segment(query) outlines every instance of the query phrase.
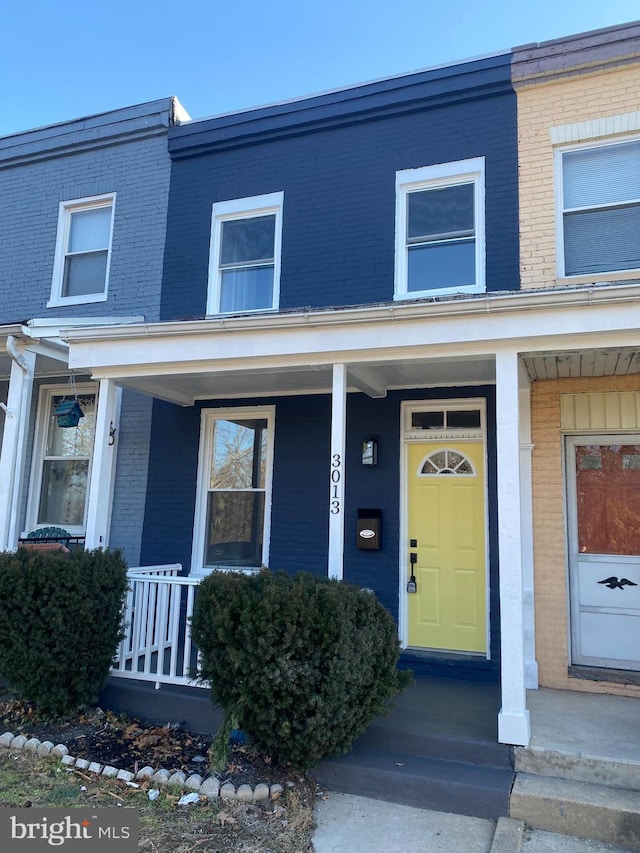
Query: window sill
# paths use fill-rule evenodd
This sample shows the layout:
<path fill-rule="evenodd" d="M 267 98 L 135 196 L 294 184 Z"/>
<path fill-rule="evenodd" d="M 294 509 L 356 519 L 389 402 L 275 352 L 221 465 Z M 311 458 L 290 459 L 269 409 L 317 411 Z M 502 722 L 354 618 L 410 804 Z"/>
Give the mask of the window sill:
<path fill-rule="evenodd" d="M 217 566 L 211 567 L 192 567 L 188 576 L 192 578 L 205 578 L 214 571 L 231 572 L 240 572 L 244 574 L 251 575 L 255 574 L 260 571 L 261 567 L 249 567 Z"/>
<path fill-rule="evenodd" d="M 49 308 L 61 307 L 73 305 L 90 304 L 107 301 L 107 293 L 101 293 L 99 294 L 89 294 L 81 296 L 64 298 L 51 298 L 47 303 L 46 307 Z"/>
<path fill-rule="evenodd" d="M 636 671 L 604 668 L 599 667 L 571 665 L 568 669 L 568 675 L 570 679 L 604 682 L 619 684 L 640 685 L 640 672 Z"/>
<path fill-rule="evenodd" d="M 223 312 L 215 312 L 211 313 L 207 312 L 204 319 L 217 319 L 252 316 L 259 316 L 265 314 L 272 314 L 278 312 L 279 308 L 277 307 L 265 308 L 258 308 L 241 311 Z"/>
<path fill-rule="evenodd" d="M 640 269 L 625 270 L 627 271 L 601 273 L 589 275 L 560 276 L 555 279 L 558 286 L 569 286 L 579 284 L 587 284 L 591 283 L 604 284 L 621 281 L 631 280 L 640 278 Z"/>
<path fill-rule="evenodd" d="M 461 295 L 483 293 L 487 291 L 484 285 L 470 285 L 465 287 L 453 288 L 455 287 L 433 289 L 421 291 L 401 292 L 394 294 L 394 300 L 399 301 L 447 296 L 456 297 Z"/>

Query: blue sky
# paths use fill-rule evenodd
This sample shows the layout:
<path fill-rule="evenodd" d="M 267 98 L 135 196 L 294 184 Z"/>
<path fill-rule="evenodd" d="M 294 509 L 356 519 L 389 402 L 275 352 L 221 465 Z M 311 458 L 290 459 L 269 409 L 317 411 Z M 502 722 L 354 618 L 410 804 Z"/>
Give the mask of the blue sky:
<path fill-rule="evenodd" d="M 330 0 L 314 3 L 303 0 L 236 0 L 235 4 L 216 0 L 102 0 L 4 0 L 1 20 L 0 83 L 2 98 L 0 136 L 170 95 L 177 95 L 193 119 L 305 95 L 507 49 L 519 45 L 609 26 L 640 18 L 638 0 L 538 0 L 528 3 L 500 0 Z"/>

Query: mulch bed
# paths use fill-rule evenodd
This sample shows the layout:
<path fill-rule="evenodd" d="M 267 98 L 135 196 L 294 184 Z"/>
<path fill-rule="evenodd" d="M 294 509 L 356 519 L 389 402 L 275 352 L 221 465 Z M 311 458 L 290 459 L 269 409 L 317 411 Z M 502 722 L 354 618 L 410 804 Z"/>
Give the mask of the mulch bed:
<path fill-rule="evenodd" d="M 0 703 L 0 734 L 6 731 L 66 745 L 71 755 L 134 772 L 148 765 L 155 769 L 164 768 L 171 772 L 182 770 L 185 774 L 198 773 L 204 778 L 209 775 L 208 752 L 212 737 L 189 732 L 173 725 L 160 726 L 148 725 L 136 719 L 117 716 L 108 711 L 96 709 L 87 714 L 68 719 L 47 719 L 39 717 L 33 706 L 26 702 L 13 698 Z M 233 745 L 228 765 L 224 773 L 218 775 L 222 782 L 231 781 L 234 785 L 247 784 L 254 786 L 261 782 L 269 784 L 302 781 L 302 776 L 285 767 L 275 765 L 246 745 Z"/>

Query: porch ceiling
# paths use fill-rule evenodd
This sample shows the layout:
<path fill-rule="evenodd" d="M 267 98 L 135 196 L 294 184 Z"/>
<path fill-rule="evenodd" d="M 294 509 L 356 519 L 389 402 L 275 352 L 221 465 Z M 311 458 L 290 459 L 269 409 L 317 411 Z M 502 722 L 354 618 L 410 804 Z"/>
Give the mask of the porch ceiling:
<path fill-rule="evenodd" d="M 173 375 L 135 376 L 121 377 L 116 380 L 122 387 L 185 405 L 190 405 L 198 399 L 223 399 L 248 397 L 332 393 L 332 363 L 318 365 L 288 366 L 260 369 L 231 370 Z M 495 364 L 492 358 L 417 359 L 360 363 L 348 367 L 348 389 L 352 392 L 362 391 L 373 397 L 383 397 L 388 390 L 446 385 L 477 384 L 493 383 L 495 379 Z"/>
<path fill-rule="evenodd" d="M 66 374 L 66 366 L 62 364 L 60 360 L 40 355 L 37 359 L 36 364 L 36 376 L 39 378 L 54 377 L 58 377 Z M 10 377 L 12 361 L 9 355 L 4 348 L 4 342 L 0 340 L 0 382 L 8 382 Z"/>
<path fill-rule="evenodd" d="M 329 393 L 332 387 L 332 363 L 316 365 L 275 367 L 263 369 L 237 369 L 194 373 L 120 377 L 115 381 L 123 387 L 183 405 L 192 405 L 196 400 Z M 363 392 L 372 397 L 381 397 L 391 390 L 428 387 L 491 384 L 495 382 L 495 363 L 493 357 L 470 357 L 393 360 L 348 365 L 348 391 Z M 530 353 L 522 356 L 522 362 L 530 381 L 568 377 L 589 377 L 640 374 L 640 348 L 585 350 L 558 353 L 550 352 Z"/>
<path fill-rule="evenodd" d="M 523 364 L 531 381 L 549 379 L 584 377 L 618 376 L 640 373 L 640 349 L 635 348 L 605 349 L 576 351 L 559 353 L 531 353 L 522 357 Z"/>

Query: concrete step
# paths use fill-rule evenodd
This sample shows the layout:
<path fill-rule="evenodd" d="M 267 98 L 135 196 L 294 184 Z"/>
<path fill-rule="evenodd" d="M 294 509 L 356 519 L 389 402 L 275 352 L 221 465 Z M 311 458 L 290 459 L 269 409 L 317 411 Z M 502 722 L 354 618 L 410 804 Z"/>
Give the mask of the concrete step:
<path fill-rule="evenodd" d="M 515 768 L 517 772 L 536 775 L 556 777 L 575 781 L 626 789 L 640 791 L 640 763 L 636 760 L 627 760 L 619 756 L 614 758 L 607 756 L 529 746 L 531 747 L 515 747 Z"/>
<path fill-rule="evenodd" d="M 467 733 L 455 733 L 450 734 L 431 730 L 427 727 L 423 730 L 409 730 L 405 727 L 391 725 L 387 718 L 376 718 L 358 739 L 357 745 L 372 750 L 376 749 L 391 752 L 396 751 L 406 754 L 498 768 L 511 771 L 513 767 L 513 755 L 511 747 L 498 743 L 497 739 L 489 740 Z"/>
<path fill-rule="evenodd" d="M 638 791 L 584 782 L 518 772 L 510 798 L 510 817 L 523 821 L 534 828 L 634 849 L 640 848 L 640 797 Z"/>
<path fill-rule="evenodd" d="M 508 815 L 510 790 L 513 782 L 513 770 L 489 767 L 376 749 L 356 745 L 349 754 L 324 760 L 311 771 L 312 775 L 321 786 L 333 791 L 388 801 L 421 808 L 492 819 Z"/>

